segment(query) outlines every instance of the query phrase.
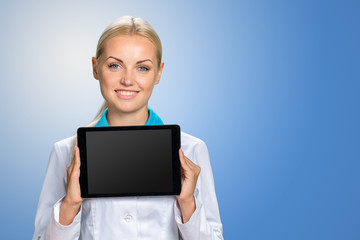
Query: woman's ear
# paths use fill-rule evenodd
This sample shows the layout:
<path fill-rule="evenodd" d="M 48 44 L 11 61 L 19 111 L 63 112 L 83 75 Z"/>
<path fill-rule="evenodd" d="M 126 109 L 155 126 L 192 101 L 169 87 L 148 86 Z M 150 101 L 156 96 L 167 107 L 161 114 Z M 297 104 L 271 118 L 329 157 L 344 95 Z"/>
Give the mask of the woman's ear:
<path fill-rule="evenodd" d="M 161 62 L 159 68 L 156 79 L 155 84 L 155 85 L 159 83 L 161 76 L 164 66 L 164 62 Z"/>
<path fill-rule="evenodd" d="M 94 57 L 92 57 L 92 63 L 93 71 L 93 75 L 96 80 L 99 80 L 97 69 L 96 58 Z"/>

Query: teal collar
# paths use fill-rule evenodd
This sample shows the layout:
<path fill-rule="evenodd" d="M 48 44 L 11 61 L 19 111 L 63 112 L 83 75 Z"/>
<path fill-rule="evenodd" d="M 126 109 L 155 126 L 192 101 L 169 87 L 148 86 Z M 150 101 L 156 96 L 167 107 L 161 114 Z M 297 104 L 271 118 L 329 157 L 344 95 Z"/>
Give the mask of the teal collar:
<path fill-rule="evenodd" d="M 145 125 L 164 125 L 164 124 L 160 117 L 150 108 L 148 108 L 149 117 Z M 96 123 L 95 127 L 107 127 L 109 126 L 107 120 L 107 116 L 108 108 L 106 108 L 103 113 L 101 117 L 97 123 Z"/>

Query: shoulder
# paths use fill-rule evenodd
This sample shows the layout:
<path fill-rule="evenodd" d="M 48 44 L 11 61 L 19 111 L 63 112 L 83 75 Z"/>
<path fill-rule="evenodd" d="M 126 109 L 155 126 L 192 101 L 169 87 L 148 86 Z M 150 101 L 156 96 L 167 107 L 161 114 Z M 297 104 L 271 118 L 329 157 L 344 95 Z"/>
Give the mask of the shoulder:
<path fill-rule="evenodd" d="M 53 149 L 58 157 L 62 157 L 67 164 L 67 165 L 70 164 L 71 159 L 70 158 L 70 157 L 72 153 L 73 143 L 75 140 L 76 135 L 73 135 L 73 136 L 66 138 L 54 143 Z"/>
<path fill-rule="evenodd" d="M 58 147 L 58 150 L 62 151 L 71 149 L 73 145 L 73 143 L 75 139 L 76 135 L 73 135 L 73 136 L 63 139 L 57 142 L 56 141 L 54 145 L 57 149 Z"/>
<path fill-rule="evenodd" d="M 181 142 L 183 146 L 183 144 L 188 145 L 195 145 L 199 144 L 204 143 L 204 141 L 187 133 L 183 132 L 181 132 Z"/>
<path fill-rule="evenodd" d="M 204 141 L 187 133 L 183 132 L 181 132 L 181 146 L 183 150 L 185 155 L 190 159 L 196 163 L 199 163 L 200 159 L 204 156 L 208 157 L 208 152 L 207 147 Z"/>

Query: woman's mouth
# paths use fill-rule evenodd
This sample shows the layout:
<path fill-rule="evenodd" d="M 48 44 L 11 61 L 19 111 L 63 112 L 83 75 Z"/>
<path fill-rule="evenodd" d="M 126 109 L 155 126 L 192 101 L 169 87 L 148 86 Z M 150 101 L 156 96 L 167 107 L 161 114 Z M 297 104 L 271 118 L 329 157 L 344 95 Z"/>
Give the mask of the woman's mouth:
<path fill-rule="evenodd" d="M 135 97 L 136 97 L 139 92 L 140 91 L 128 90 L 120 89 L 116 89 L 115 91 L 117 96 L 121 99 L 125 100 L 129 100 Z"/>

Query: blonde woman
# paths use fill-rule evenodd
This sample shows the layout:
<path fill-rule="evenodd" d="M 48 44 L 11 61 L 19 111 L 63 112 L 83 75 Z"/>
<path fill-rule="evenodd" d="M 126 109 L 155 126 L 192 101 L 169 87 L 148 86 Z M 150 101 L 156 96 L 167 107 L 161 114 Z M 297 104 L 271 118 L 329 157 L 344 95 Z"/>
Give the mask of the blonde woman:
<path fill-rule="evenodd" d="M 37 209 L 33 239 L 107 239 L 152 239 L 156 240 L 187 239 L 191 240 L 204 239 L 223 239 L 221 223 L 207 147 L 203 141 L 188 134 L 181 132 L 181 147 L 179 152 L 183 176 L 180 196 L 146 197 L 128 197 L 85 199 L 81 199 L 79 180 L 81 162 L 75 136 L 65 139 L 54 144 L 50 157 L 46 174 Z M 145 20 L 126 16 L 118 19 L 108 26 L 100 37 L 97 48 L 96 55 L 92 60 L 94 78 L 99 81 L 101 92 L 105 100 L 103 105 L 90 126 L 163 125 L 161 118 L 153 110 L 148 107 L 148 102 L 155 85 L 159 83 L 164 64 L 161 60 L 162 56 L 162 49 L 160 39 L 152 27 Z"/>

